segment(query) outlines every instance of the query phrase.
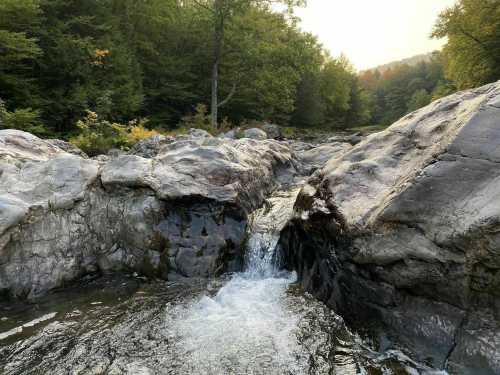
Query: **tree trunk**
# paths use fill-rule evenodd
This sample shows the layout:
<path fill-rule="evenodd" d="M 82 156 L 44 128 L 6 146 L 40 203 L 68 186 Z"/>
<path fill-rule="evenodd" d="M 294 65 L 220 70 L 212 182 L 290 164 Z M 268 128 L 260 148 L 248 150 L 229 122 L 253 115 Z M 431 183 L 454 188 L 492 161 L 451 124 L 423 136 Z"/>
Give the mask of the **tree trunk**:
<path fill-rule="evenodd" d="M 221 4 L 221 0 L 215 0 L 214 7 L 214 59 L 212 71 L 211 84 L 211 124 L 214 129 L 217 129 L 218 125 L 218 90 L 219 70 L 219 66 L 222 49 L 222 42 L 224 27 L 224 18 Z"/>
<path fill-rule="evenodd" d="M 217 129 L 218 125 L 218 106 L 219 108 L 218 101 L 218 61 L 215 61 L 213 66 L 212 73 L 212 81 L 211 85 L 212 89 L 211 96 L 211 124 L 214 129 Z"/>

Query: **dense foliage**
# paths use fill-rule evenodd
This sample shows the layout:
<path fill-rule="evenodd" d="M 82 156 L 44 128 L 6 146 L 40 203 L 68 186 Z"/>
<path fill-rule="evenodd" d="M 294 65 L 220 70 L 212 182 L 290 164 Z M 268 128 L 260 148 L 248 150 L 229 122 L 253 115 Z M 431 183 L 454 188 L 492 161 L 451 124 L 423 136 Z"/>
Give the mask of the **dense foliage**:
<path fill-rule="evenodd" d="M 434 53 L 426 59 L 413 65 L 404 64 L 398 65 L 382 70 L 372 70 L 361 73 L 359 79 L 362 86 L 367 92 L 369 96 L 369 108 L 371 108 L 371 123 L 382 124 L 391 124 L 406 114 L 427 105 L 433 100 L 446 95 L 454 91 L 453 85 L 445 77 L 441 53 Z"/>
<path fill-rule="evenodd" d="M 443 51 L 446 61 L 446 76 L 454 82 L 459 89 L 465 89 L 474 87 L 500 79 L 500 0 L 460 0 L 457 4 L 442 13 L 436 25 L 433 35 L 438 38 L 447 37 L 448 42 Z"/>
<path fill-rule="evenodd" d="M 68 138 L 82 132 L 77 123 L 90 110 L 109 123 L 126 123 L 135 118 L 149 118 L 149 127 L 172 128 L 178 126 L 182 118 L 194 112 L 200 103 L 210 108 L 214 44 L 213 32 L 214 14 L 208 11 L 213 1 L 150 0 L 145 1 L 125 0 L 3 0 L 0 4 L 0 45 L 3 52 L 0 56 L 0 96 L 5 102 L 5 113 L 12 115 L 4 123 L 14 124 L 12 118 L 15 113 L 31 121 L 23 128 Z M 232 9 L 225 21 L 218 64 L 218 86 L 220 99 L 229 98 L 220 110 L 219 118 L 238 123 L 246 119 L 265 120 L 283 123 L 291 122 L 305 126 L 347 122 L 355 90 L 356 76 L 346 62 L 329 58 L 314 37 L 299 30 L 296 21 L 290 13 L 272 12 L 268 1 L 227 2 Z M 303 102 L 308 85 L 318 86 L 320 114 Z M 289 6 L 300 2 L 292 1 Z"/>
<path fill-rule="evenodd" d="M 0 126 L 18 128 L 44 136 L 71 138 L 83 144 L 92 140 L 89 130 L 82 128 L 79 120 L 90 121 L 87 113 L 95 113 L 99 124 L 126 124 L 135 119 L 149 119 L 139 133 L 147 135 L 147 128 L 170 129 L 187 124 L 185 119 L 198 119 L 201 107 L 207 126 L 215 125 L 209 115 L 214 112 L 214 91 L 219 128 L 247 121 L 269 121 L 301 127 L 343 128 L 372 124 L 389 124 L 406 113 L 456 89 L 474 86 L 500 78 L 500 17 L 498 0 L 463 0 L 442 14 L 434 32 L 435 37 L 448 37 L 449 41 L 443 53 L 416 65 L 403 65 L 357 74 L 345 57 L 331 58 L 314 37 L 301 31 L 291 11 L 280 13 L 272 10 L 271 3 L 281 2 L 285 7 L 303 4 L 303 0 L 85 0 L 1 0 L 0 9 Z M 96 127 L 120 138 L 113 126 Z M 111 142 L 113 146 L 121 146 L 123 139 Z"/>

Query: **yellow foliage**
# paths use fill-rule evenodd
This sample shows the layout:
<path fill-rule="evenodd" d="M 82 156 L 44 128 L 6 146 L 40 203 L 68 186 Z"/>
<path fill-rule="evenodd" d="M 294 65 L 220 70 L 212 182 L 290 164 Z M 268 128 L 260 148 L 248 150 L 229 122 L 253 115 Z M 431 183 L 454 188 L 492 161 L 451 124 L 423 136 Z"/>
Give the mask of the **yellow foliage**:
<path fill-rule="evenodd" d="M 93 59 L 92 64 L 96 66 L 100 66 L 104 65 L 104 60 L 110 53 L 111 52 L 107 49 L 96 49 L 94 52 L 94 57 L 93 55 L 94 61 Z"/>
<path fill-rule="evenodd" d="M 150 130 L 146 128 L 145 128 L 144 124 L 140 123 L 131 127 L 128 136 L 131 142 L 131 143 L 135 143 L 141 140 L 149 138 L 159 134 L 156 130 Z"/>
<path fill-rule="evenodd" d="M 70 139 L 70 142 L 92 156 L 105 153 L 112 148 L 128 149 L 139 141 L 159 134 L 158 131 L 146 129 L 147 119 L 133 120 L 126 124 L 114 123 L 101 119 L 97 113 L 88 110 L 86 115 L 83 119 L 78 121 L 77 125 L 80 130 L 80 134 Z"/>

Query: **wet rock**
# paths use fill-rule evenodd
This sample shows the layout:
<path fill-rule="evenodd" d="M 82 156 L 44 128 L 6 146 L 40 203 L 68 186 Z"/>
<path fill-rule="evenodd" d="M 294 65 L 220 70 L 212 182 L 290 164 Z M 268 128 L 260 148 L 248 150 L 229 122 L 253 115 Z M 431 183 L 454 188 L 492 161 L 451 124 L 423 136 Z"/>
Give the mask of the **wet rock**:
<path fill-rule="evenodd" d="M 236 272 L 242 270 L 244 257 L 244 246 L 246 237 L 247 217 L 237 209 L 214 202 L 199 203 L 193 202 L 167 204 L 167 213 L 158 225 L 157 230 L 168 242 L 168 260 L 169 272 L 178 274 L 187 277 L 205 277 L 218 276 L 225 272 Z"/>
<path fill-rule="evenodd" d="M 283 234 L 283 244 L 292 266 L 300 271 L 304 286 L 339 311 L 354 324 L 372 323 L 422 357 L 430 356 L 436 366 L 459 369 L 460 374 L 496 374 L 500 372 L 499 362 L 498 329 L 500 325 L 498 301 L 500 286 L 500 241 L 498 236 L 500 176 L 498 149 L 500 109 L 491 104 L 500 101 L 500 82 L 441 99 L 405 117 L 385 131 L 371 135 L 342 155 L 331 160 L 312 183 L 312 193 L 305 194 L 297 208 L 296 219 Z M 330 224 L 344 222 L 344 230 Z"/>
<path fill-rule="evenodd" d="M 141 285 L 135 278 L 100 279 L 51 294 L 37 302 L 36 306 L 21 306 L 18 313 L 9 308 L 6 312 L 10 322 L 0 324 L 11 336 L 0 342 L 0 373 L 8 375 L 43 374 L 65 375 L 74 373 L 95 374 L 169 374 L 173 375 L 247 373 L 258 375 L 278 374 L 303 375 L 371 373 L 376 374 L 387 372 L 402 374 L 436 374 L 431 369 L 413 362 L 401 353 L 393 350 L 380 353 L 369 350 L 349 330 L 341 317 L 310 296 L 306 295 L 297 287 L 291 287 L 289 292 L 276 285 L 269 296 L 269 285 L 248 287 L 245 297 L 257 298 L 261 308 L 236 310 L 239 305 L 249 303 L 246 298 L 218 308 L 231 311 L 233 319 L 224 320 L 227 316 L 212 308 L 208 313 L 195 303 L 217 293 L 228 280 L 215 280 L 208 283 L 202 280 L 186 279 L 176 282 L 153 282 Z M 196 318 L 187 319 L 192 311 L 198 311 Z M 253 320 L 255 312 L 262 314 L 261 319 Z M 240 313 L 242 320 L 234 319 L 234 314 Z M 209 306 L 221 306 L 215 300 Z M 215 319 L 211 324 L 203 324 L 210 319 Z M 293 336 L 286 337 L 290 330 Z M 267 303 L 274 304 L 265 309 Z"/>

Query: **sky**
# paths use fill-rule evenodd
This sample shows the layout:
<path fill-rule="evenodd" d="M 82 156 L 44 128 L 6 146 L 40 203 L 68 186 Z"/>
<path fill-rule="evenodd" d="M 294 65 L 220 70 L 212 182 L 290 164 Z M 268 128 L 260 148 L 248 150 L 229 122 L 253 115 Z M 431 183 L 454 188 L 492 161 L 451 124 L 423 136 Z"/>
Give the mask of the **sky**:
<path fill-rule="evenodd" d="M 296 13 L 302 20 L 302 29 L 316 35 L 327 50 L 334 56 L 344 53 L 359 71 L 419 54 L 433 51 L 441 48 L 445 41 L 430 39 L 433 26 L 440 12 L 455 3 L 455 0 L 308 0 L 307 8 L 297 9 Z"/>

